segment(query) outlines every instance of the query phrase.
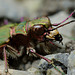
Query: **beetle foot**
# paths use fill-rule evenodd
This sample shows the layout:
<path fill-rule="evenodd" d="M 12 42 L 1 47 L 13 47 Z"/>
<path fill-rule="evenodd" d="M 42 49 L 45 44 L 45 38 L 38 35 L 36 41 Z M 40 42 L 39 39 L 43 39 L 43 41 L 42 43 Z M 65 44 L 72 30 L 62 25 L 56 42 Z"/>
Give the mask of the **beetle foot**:
<path fill-rule="evenodd" d="M 3 75 L 11 75 L 8 70 L 9 69 L 5 69 L 5 71 Z"/>
<path fill-rule="evenodd" d="M 37 57 L 35 54 L 31 53 L 30 49 L 31 51 L 32 49 L 35 53 L 36 52 L 34 48 L 32 47 L 28 47 L 27 49 L 27 53 L 26 54 L 30 56 L 34 56 Z"/>

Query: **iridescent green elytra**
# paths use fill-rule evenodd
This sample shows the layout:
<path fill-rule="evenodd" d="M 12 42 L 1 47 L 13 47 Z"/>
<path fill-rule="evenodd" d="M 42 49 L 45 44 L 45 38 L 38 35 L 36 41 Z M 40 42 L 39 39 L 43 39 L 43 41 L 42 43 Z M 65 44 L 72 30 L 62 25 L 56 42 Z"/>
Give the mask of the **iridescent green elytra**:
<path fill-rule="evenodd" d="M 27 21 L 22 22 L 18 24 L 9 24 L 2 27 L 0 27 L 0 45 L 1 45 L 7 41 L 10 36 L 10 27 L 14 27 L 15 29 L 15 31 L 16 33 L 27 34 L 27 32 L 30 28 L 31 27 L 34 25 L 39 24 L 45 25 L 48 29 L 49 25 L 52 25 L 50 23 L 50 19 L 49 21 L 48 17 L 40 17 L 42 18 L 35 19 L 31 21 L 27 22 Z"/>
<path fill-rule="evenodd" d="M 0 27 L 0 46 L 3 42 L 4 44 L 6 40 L 7 42 L 7 40 L 10 36 L 10 32 L 9 34 L 10 31 L 10 27 L 14 26 L 14 24 L 10 24 Z"/>
<path fill-rule="evenodd" d="M 34 25 L 39 24 L 45 25 L 47 29 L 51 24 L 50 21 L 51 20 L 47 17 L 42 17 L 31 21 L 27 23 L 25 28 L 26 30 L 26 31 L 31 27 Z"/>

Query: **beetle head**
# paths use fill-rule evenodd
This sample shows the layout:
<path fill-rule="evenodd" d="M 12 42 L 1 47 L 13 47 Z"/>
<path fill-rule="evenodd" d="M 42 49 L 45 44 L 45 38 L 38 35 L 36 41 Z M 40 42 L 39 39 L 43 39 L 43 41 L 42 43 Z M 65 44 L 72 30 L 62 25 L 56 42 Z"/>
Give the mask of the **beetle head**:
<path fill-rule="evenodd" d="M 61 33 L 60 35 L 57 29 L 56 29 L 52 31 L 49 31 L 49 34 L 47 35 L 46 36 L 47 39 L 49 39 L 57 41 L 62 42 L 63 38 L 62 39 Z"/>
<path fill-rule="evenodd" d="M 48 27 L 47 29 L 45 26 L 46 25 L 39 24 L 35 25 L 32 27 L 31 26 L 30 32 L 29 36 L 30 34 L 32 38 L 38 40 L 38 41 L 42 41 L 51 40 L 49 41 L 53 40 L 61 42 L 62 41 L 62 37 L 59 33 L 57 29 L 53 30 L 53 31 L 48 31 Z M 50 30 L 50 28 L 52 29 L 52 26 L 51 28 L 50 26 L 49 30 Z"/>

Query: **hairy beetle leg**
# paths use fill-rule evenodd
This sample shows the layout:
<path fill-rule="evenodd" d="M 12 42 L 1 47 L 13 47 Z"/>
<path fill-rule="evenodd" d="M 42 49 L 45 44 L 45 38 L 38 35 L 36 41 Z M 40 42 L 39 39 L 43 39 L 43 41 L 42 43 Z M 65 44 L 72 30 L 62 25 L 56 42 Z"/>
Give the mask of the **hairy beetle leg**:
<path fill-rule="evenodd" d="M 5 46 L 3 49 L 4 53 L 4 57 L 5 63 L 5 75 L 11 75 L 8 70 L 8 65 L 6 52 Z"/>
<path fill-rule="evenodd" d="M 49 41 L 52 45 L 55 45 L 57 47 L 61 49 L 62 48 L 53 43 L 53 42 Z M 63 43 L 63 42 L 62 42 Z M 62 45 L 63 45 L 63 44 Z"/>
<path fill-rule="evenodd" d="M 53 62 L 47 58 L 46 58 L 43 56 L 37 53 L 32 50 L 30 50 L 30 52 L 36 55 L 45 60 L 49 63 Z"/>
<path fill-rule="evenodd" d="M 9 48 L 10 48 L 12 53 L 18 57 L 22 56 L 23 52 L 23 50 L 22 50 L 18 52 L 18 50 L 17 50 L 11 46 L 9 45 L 6 46 Z"/>
<path fill-rule="evenodd" d="M 5 63 L 5 71 L 7 74 L 8 70 L 7 61 L 7 57 L 5 47 L 3 49 L 4 53 L 4 57 Z"/>
<path fill-rule="evenodd" d="M 28 47 L 27 49 L 27 53 L 26 54 L 30 56 L 34 55 L 36 58 L 36 55 L 32 53 L 31 54 L 31 50 L 35 52 L 36 52 L 34 48 L 32 47 Z"/>

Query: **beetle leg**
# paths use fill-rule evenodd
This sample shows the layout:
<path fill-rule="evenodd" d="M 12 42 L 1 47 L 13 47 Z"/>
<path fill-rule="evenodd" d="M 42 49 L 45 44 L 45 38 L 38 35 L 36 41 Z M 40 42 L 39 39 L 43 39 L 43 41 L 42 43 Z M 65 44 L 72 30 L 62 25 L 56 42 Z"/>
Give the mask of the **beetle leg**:
<path fill-rule="evenodd" d="M 58 46 L 51 41 L 47 39 L 48 40 L 44 41 L 41 42 L 45 42 L 45 46 L 46 45 L 46 41 L 49 41 L 52 45 L 54 45 L 59 48 L 61 49 L 62 48 Z M 63 41 L 62 44 L 63 46 Z"/>
<path fill-rule="evenodd" d="M 32 50 L 30 50 L 30 52 L 36 55 L 50 63 L 53 62 L 47 58 L 46 58 L 43 56 L 37 53 Z"/>
<path fill-rule="evenodd" d="M 61 49 L 62 48 L 58 46 L 51 41 L 47 39 L 47 41 L 48 41 L 53 45 Z M 42 41 L 45 42 L 45 46 L 46 45 L 46 41 Z"/>
<path fill-rule="evenodd" d="M 54 45 L 59 48 L 62 48 L 60 47 L 59 47 L 55 44 L 53 42 L 49 41 L 52 45 Z"/>
<path fill-rule="evenodd" d="M 6 51 L 4 46 L 3 51 L 4 51 L 4 55 L 5 65 L 5 74 L 7 75 L 11 75 L 8 70 L 8 66 L 7 57 Z"/>
<path fill-rule="evenodd" d="M 6 46 L 8 44 L 3 44 L 5 45 L 1 45 L 0 48 Z"/>
<path fill-rule="evenodd" d="M 35 57 L 37 56 L 29 51 L 32 50 L 35 52 L 36 52 L 34 48 L 32 47 L 27 47 L 27 55 L 31 56 L 34 55 Z"/>
<path fill-rule="evenodd" d="M 12 46 L 9 45 L 7 45 L 8 48 L 10 48 L 11 52 L 18 57 L 22 56 L 23 53 L 23 50 L 22 49 L 18 52 L 19 51 L 14 48 Z M 22 48 L 23 48 L 23 47 Z"/>

